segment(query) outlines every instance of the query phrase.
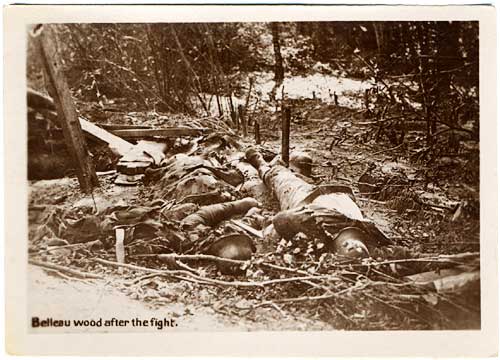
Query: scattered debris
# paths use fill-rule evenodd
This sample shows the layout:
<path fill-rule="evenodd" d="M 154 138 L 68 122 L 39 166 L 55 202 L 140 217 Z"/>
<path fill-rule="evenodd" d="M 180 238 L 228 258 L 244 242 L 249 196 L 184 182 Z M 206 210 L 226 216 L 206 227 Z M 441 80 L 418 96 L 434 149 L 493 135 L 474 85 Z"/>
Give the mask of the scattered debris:
<path fill-rule="evenodd" d="M 188 298 L 192 292 L 203 293 L 215 285 L 231 298 L 231 305 L 218 305 L 221 299 L 207 293 L 207 303 L 216 310 L 251 318 L 266 307 L 285 317 L 306 302 L 314 316 L 332 317 L 347 329 L 401 328 L 403 323 L 412 328 L 425 328 L 450 320 L 439 305 L 445 303 L 462 311 L 468 300 L 468 291 L 479 285 L 478 253 L 439 255 L 421 252 L 425 240 L 437 241 L 430 222 L 441 216 L 440 226 L 453 226 L 462 220 L 475 217 L 475 202 L 446 194 L 432 181 L 424 187 L 415 187 L 425 176 L 425 172 L 406 165 L 397 159 L 365 159 L 366 145 L 352 116 L 366 116 L 332 105 L 327 108 L 314 99 L 286 103 L 307 107 L 303 118 L 291 118 L 291 127 L 299 126 L 310 140 L 294 150 L 292 137 L 289 168 L 280 161 L 277 151 L 279 140 L 264 119 L 252 119 L 248 112 L 246 126 L 259 125 L 259 146 L 249 146 L 249 138 L 241 138 L 220 118 L 172 120 L 166 114 L 157 116 L 164 124 L 148 122 L 143 125 L 106 124 L 102 126 L 80 118 L 81 125 L 88 138 L 118 155 L 109 172 L 99 174 L 103 186 L 90 196 L 81 197 L 72 181 L 44 195 L 33 183 L 29 210 L 30 226 L 29 255 L 34 264 L 68 277 L 83 278 L 87 273 L 102 277 L 115 276 L 128 292 L 141 299 L 165 300 L 170 294 L 167 287 L 173 283 L 186 285 L 181 293 Z M 28 102 L 51 121 L 55 118 L 50 101 L 28 90 Z M 407 219 L 413 216 L 430 219 L 428 228 L 422 229 Z M 330 152 L 327 148 L 339 127 L 346 130 Z M 339 120 L 336 124 L 326 122 L 332 111 Z M 390 151 L 371 149 L 370 154 L 381 156 Z M 362 147 L 356 154 L 345 146 Z M 72 273 L 78 267 L 83 276 Z M 324 97 L 316 89 L 315 97 Z M 365 304 L 360 312 L 359 303 Z"/>

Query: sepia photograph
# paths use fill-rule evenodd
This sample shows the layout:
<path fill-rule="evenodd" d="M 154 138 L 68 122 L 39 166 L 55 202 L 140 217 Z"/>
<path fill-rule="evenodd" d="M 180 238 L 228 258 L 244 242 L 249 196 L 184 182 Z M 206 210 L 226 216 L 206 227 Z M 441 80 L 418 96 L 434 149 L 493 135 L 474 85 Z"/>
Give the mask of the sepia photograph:
<path fill-rule="evenodd" d="M 482 128 L 495 125 L 495 117 L 484 119 L 480 83 L 480 20 L 455 19 L 321 20 L 284 18 L 280 20 L 102 21 L 30 21 L 25 27 L 25 71 L 24 102 L 25 144 L 24 180 L 27 204 L 16 204 L 25 212 L 27 237 L 14 240 L 23 244 L 26 289 L 24 316 L 27 335 L 55 334 L 253 332 L 343 332 L 467 330 L 481 331 L 485 315 L 483 269 L 483 176 Z M 495 253 L 497 238 L 486 238 Z"/>

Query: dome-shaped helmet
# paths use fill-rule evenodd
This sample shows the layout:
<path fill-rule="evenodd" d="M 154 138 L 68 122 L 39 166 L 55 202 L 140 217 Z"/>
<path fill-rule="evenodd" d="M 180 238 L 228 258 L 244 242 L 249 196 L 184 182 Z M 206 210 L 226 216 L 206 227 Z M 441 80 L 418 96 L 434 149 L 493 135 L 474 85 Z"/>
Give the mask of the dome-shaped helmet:
<path fill-rule="evenodd" d="M 346 227 L 340 231 L 334 239 L 329 250 L 337 254 L 352 258 L 364 258 L 369 257 L 369 252 L 365 244 L 368 240 L 368 234 L 359 228 L 355 227 Z"/>
<path fill-rule="evenodd" d="M 249 260 L 256 249 L 251 238 L 244 234 L 231 234 L 222 237 L 215 242 L 208 248 L 207 253 L 208 254 L 228 259 L 237 260 Z M 222 274 L 240 274 L 242 272 L 238 265 L 225 262 L 217 262 L 217 266 Z"/>

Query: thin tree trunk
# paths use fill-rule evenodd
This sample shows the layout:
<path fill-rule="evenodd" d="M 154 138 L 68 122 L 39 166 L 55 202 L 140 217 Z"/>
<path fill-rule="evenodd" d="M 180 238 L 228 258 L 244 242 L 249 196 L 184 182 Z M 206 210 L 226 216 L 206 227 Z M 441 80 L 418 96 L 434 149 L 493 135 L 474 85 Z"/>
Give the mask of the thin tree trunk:
<path fill-rule="evenodd" d="M 204 110 L 208 113 L 208 110 L 205 101 L 201 96 L 201 91 L 202 89 L 199 77 L 191 65 L 185 54 L 182 46 L 175 30 L 174 26 L 170 26 L 170 29 L 175 42 L 179 51 L 180 56 L 186 67 L 192 74 L 194 78 L 194 91 L 196 96 L 200 102 Z"/>
<path fill-rule="evenodd" d="M 281 53 L 280 41 L 279 30 L 279 23 L 273 22 L 272 24 L 271 22 L 272 37 L 275 59 L 275 80 L 276 84 L 280 84 L 284 81 L 284 76 L 283 59 Z"/>

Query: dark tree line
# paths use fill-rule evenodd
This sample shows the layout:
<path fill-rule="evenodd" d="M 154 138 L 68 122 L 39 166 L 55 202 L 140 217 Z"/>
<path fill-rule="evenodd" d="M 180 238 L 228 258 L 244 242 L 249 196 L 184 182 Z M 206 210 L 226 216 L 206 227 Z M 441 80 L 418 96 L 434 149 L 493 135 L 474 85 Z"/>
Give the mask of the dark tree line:
<path fill-rule="evenodd" d="M 99 101 L 118 97 L 128 99 L 132 109 L 154 109 L 167 112 L 206 113 L 215 103 L 221 115 L 225 103 L 234 95 L 246 96 L 248 89 L 248 73 L 255 71 L 274 72 L 276 82 L 280 83 L 286 76 L 311 72 L 315 63 L 322 62 L 343 76 L 372 79 L 374 90 L 365 96 L 368 117 L 376 122 L 376 126 L 395 144 L 402 142 L 408 129 L 416 122 L 425 122 L 426 157 L 444 141 L 448 150 L 463 136 L 478 140 L 479 116 L 479 31 L 477 22 L 339 22 L 253 23 L 115 24 L 73 24 L 55 25 L 70 84 L 76 96 L 88 101 Z M 31 81 L 39 71 L 35 58 L 28 62 Z M 294 52 L 283 51 L 294 47 Z"/>
<path fill-rule="evenodd" d="M 429 22 L 369 22 L 299 23 L 297 27 L 299 33 L 311 37 L 313 57 L 330 64 L 335 68 L 342 69 L 352 76 L 371 79 L 375 83 L 374 92 L 365 96 L 368 113 L 387 134 L 391 142 L 396 145 L 404 140 L 405 133 L 414 126 L 414 122 L 425 122 L 426 146 L 421 155 L 432 158 L 437 150 L 448 153 L 458 151 L 459 140 L 464 138 L 479 141 L 479 31 L 477 22 Z"/>
<path fill-rule="evenodd" d="M 201 24 L 68 24 L 56 26 L 61 51 L 66 61 L 68 79 L 72 87 L 77 91 L 77 95 L 89 100 L 99 100 L 103 95 L 107 98 L 122 97 L 133 99 L 140 107 L 149 108 L 155 106 L 163 111 L 195 113 L 199 108 L 204 109 L 213 94 L 226 95 L 234 91 L 237 86 L 230 78 L 237 71 L 248 71 L 252 65 L 250 49 L 244 38 L 240 40 L 238 24 L 229 23 L 221 24 Z M 31 73 L 35 73 L 39 67 L 34 64 Z"/>

